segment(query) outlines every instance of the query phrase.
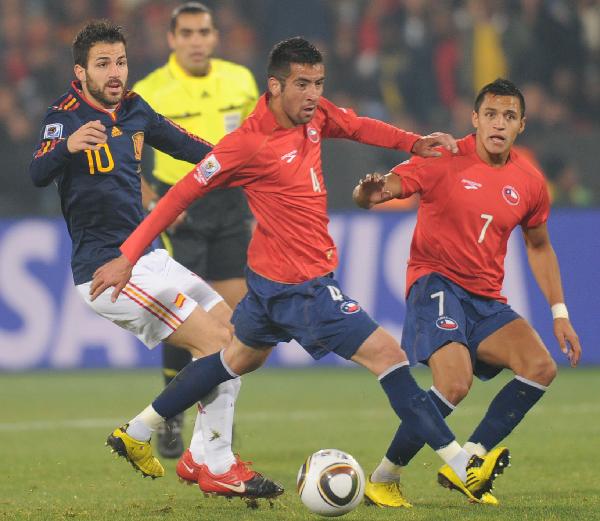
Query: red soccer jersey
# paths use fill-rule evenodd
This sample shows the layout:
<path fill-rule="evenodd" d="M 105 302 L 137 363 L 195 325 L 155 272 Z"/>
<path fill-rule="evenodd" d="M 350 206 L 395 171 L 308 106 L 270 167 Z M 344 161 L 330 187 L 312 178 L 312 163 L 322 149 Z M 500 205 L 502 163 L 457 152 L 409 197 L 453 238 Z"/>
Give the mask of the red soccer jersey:
<path fill-rule="evenodd" d="M 243 186 L 257 224 L 248 252 L 248 265 L 255 272 L 271 280 L 287 283 L 299 283 L 331 272 L 337 265 L 337 252 L 333 241 L 328 232 L 327 197 L 321 166 L 321 138 L 345 138 L 369 144 L 409 151 L 419 136 L 401 130 L 379 121 L 358 116 L 352 111 L 340 108 L 323 98 L 311 122 L 288 129 L 279 126 L 268 106 L 267 94 L 260 98 L 255 110 L 237 130 L 225 136 L 205 159 L 172 188 L 120 249 L 131 262 L 137 261 L 147 245 L 165 228 L 195 199 L 216 188 Z"/>
<path fill-rule="evenodd" d="M 504 263 L 509 235 L 518 224 L 526 228 L 539 226 L 547 220 L 549 213 L 548 191 L 543 175 L 512 149 L 507 164 L 497 169 L 484 163 L 476 153 L 474 134 L 458 140 L 459 150 L 456 156 L 444 151 L 442 157 L 424 160 L 417 157 L 395 167 L 392 172 L 402 177 L 403 198 L 418 192 L 421 197 L 407 271 L 407 292 L 418 278 L 433 272 L 441 274 L 472 293 L 506 302 L 500 294 L 504 277 Z"/>

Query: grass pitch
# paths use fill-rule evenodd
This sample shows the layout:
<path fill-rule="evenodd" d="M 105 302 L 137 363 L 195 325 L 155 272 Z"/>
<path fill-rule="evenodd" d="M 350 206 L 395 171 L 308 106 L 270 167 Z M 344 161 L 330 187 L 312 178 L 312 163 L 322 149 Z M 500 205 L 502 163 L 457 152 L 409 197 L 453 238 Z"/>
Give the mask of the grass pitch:
<path fill-rule="evenodd" d="M 50 373 L 0 376 L 0 463 L 0 520 L 159 520 L 163 521 L 206 520 L 294 520 L 319 519 L 304 508 L 295 492 L 296 472 L 306 457 L 317 449 L 335 447 L 352 453 L 369 473 L 382 456 L 397 424 L 377 381 L 365 371 L 346 369 L 314 369 L 310 370 L 263 370 L 245 377 L 238 403 L 235 444 L 243 459 L 255 461 L 255 468 L 284 484 L 287 492 L 271 507 L 262 501 L 259 510 L 250 510 L 240 499 L 204 498 L 196 487 L 180 485 L 174 471 L 175 461 L 163 460 L 168 474 L 154 481 L 140 477 L 124 459 L 115 459 L 104 445 L 105 438 L 115 426 L 129 419 L 149 401 L 160 388 L 159 371 Z M 427 447 L 416 457 L 403 475 L 404 491 L 415 506 L 412 510 L 386 510 L 362 505 L 344 518 L 348 520 L 541 520 L 600 520 L 600 487 L 598 483 L 600 436 L 600 369 L 563 369 L 547 394 L 507 441 L 513 456 L 513 465 L 498 479 L 495 491 L 502 503 L 499 508 L 469 505 L 460 494 L 443 489 L 436 484 L 437 456 Z M 509 378 L 508 373 L 487 384 L 475 383 L 470 395 L 448 420 L 462 442 L 477 424 L 494 394 Z M 431 385 L 428 370 L 415 371 L 421 386 Z M 186 420 L 188 441 L 194 415 L 190 412 Z"/>

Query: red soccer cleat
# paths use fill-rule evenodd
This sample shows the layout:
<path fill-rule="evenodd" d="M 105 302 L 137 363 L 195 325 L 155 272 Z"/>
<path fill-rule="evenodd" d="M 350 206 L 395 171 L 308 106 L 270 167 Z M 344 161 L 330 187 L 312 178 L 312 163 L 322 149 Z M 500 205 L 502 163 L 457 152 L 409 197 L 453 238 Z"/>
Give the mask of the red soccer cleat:
<path fill-rule="evenodd" d="M 261 498 L 273 498 L 283 493 L 284 491 L 283 487 L 249 468 L 251 462 L 243 462 L 236 454 L 236 461 L 227 472 L 219 475 L 212 474 L 206 465 L 199 465 L 199 471 L 198 484 L 201 490 L 206 493 L 229 497 L 239 497 L 252 499 Z"/>
<path fill-rule="evenodd" d="M 178 462 L 176 468 L 176 472 L 181 481 L 185 481 L 189 484 L 193 484 L 197 483 L 202 465 L 195 462 L 192 457 L 191 451 L 187 448 L 184 452 Z"/>

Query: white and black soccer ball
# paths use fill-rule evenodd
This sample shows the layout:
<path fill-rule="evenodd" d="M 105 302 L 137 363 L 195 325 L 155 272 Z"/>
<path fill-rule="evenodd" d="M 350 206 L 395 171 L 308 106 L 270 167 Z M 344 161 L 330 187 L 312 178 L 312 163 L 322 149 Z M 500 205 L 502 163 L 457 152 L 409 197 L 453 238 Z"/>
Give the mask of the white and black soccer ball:
<path fill-rule="evenodd" d="M 297 489 L 303 503 L 312 512 L 323 516 L 332 517 L 344 515 L 354 509 L 363 499 L 365 487 L 365 479 L 363 470 L 358 463 L 351 455 L 336 449 L 320 450 L 309 456 L 299 470 L 297 480 Z"/>

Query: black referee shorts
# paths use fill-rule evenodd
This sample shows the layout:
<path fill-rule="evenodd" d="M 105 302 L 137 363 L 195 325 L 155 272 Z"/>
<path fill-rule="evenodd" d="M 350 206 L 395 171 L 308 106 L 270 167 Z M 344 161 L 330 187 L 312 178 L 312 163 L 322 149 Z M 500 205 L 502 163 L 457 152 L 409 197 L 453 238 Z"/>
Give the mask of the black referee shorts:
<path fill-rule="evenodd" d="M 166 248 L 172 251 L 173 258 L 186 267 L 208 281 L 219 281 L 234 278 L 241 278 L 245 276 L 244 270 L 247 262 L 247 249 L 251 238 L 252 218 L 245 196 L 241 188 L 232 188 L 212 191 L 188 207 L 186 220 L 173 233 L 167 232 L 167 238 L 163 242 Z M 162 196 L 171 186 L 159 182 L 156 186 L 158 192 Z"/>

